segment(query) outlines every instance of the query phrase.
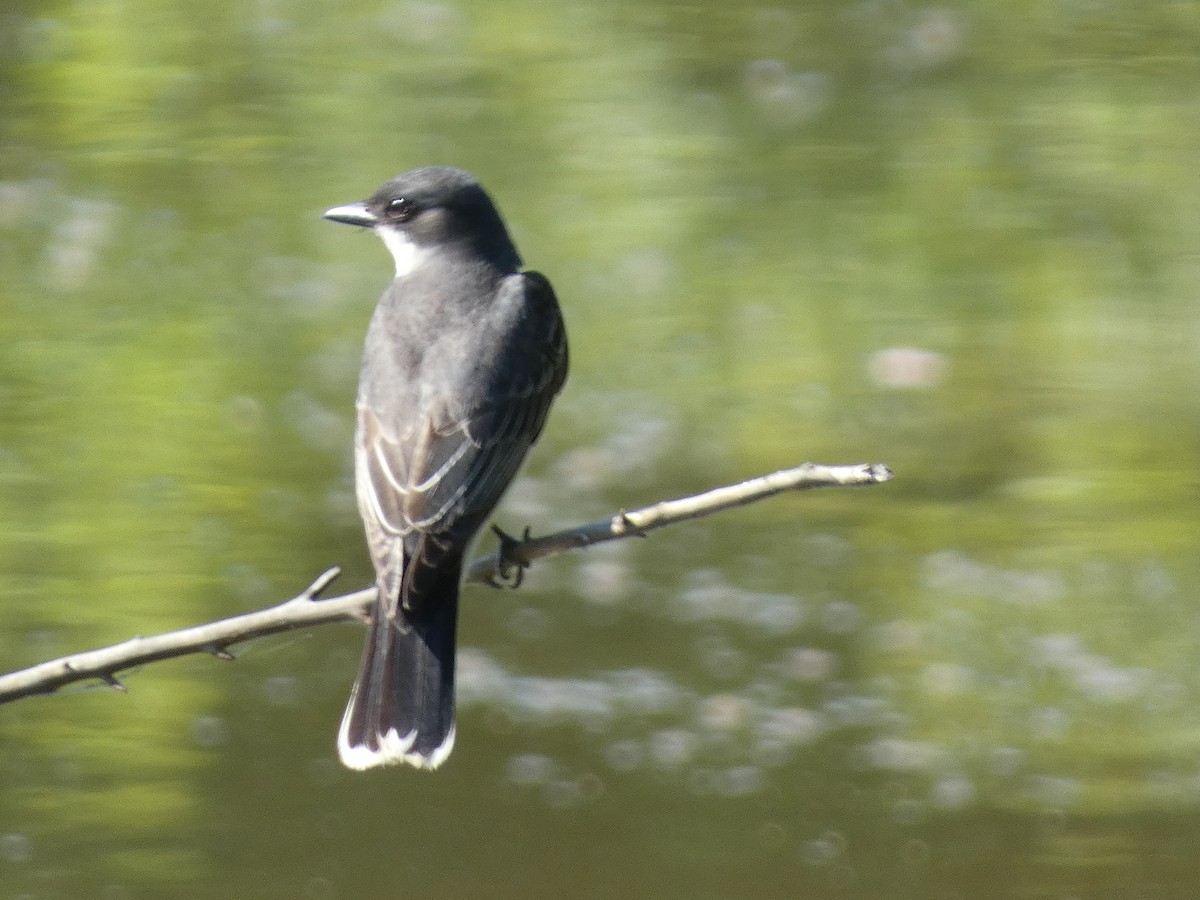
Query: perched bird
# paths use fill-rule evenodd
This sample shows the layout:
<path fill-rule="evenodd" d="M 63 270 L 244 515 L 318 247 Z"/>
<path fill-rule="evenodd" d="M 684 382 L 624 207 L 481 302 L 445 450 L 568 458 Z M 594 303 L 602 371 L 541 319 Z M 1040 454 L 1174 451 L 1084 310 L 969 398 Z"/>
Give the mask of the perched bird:
<path fill-rule="evenodd" d="M 342 721 L 338 741 L 339 759 L 352 770 L 400 762 L 433 770 L 447 758 L 455 739 L 454 679 L 458 599 L 465 556 L 541 432 L 551 404 L 567 378 L 567 340 L 559 306 L 548 279 L 534 271 L 521 271 L 522 261 L 493 202 L 471 173 L 448 167 L 424 167 L 387 180 L 368 200 L 329 209 L 324 218 L 374 230 L 395 258 L 395 277 L 381 297 L 367 332 L 358 393 L 355 444 L 356 495 L 376 573 L 378 596 L 372 611 L 361 667 Z"/>

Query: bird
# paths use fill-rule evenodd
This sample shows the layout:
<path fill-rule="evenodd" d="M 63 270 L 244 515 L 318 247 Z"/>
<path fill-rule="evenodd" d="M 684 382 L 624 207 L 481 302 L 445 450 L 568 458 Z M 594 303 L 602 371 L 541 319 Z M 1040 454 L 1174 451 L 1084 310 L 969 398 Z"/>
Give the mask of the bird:
<path fill-rule="evenodd" d="M 456 730 L 454 676 L 459 595 L 466 556 L 544 428 L 549 410 L 568 377 L 568 347 L 564 321 L 555 292 L 546 276 L 526 269 L 495 204 L 473 174 L 450 166 L 426 166 L 390 178 L 366 200 L 328 209 L 323 218 L 375 232 L 393 256 L 396 274 L 378 302 L 367 330 L 358 387 L 354 444 L 355 493 L 376 575 L 376 589 L 360 669 L 341 723 L 337 744 L 340 761 L 354 771 L 399 763 L 432 770 L 443 763 L 453 748 Z"/>

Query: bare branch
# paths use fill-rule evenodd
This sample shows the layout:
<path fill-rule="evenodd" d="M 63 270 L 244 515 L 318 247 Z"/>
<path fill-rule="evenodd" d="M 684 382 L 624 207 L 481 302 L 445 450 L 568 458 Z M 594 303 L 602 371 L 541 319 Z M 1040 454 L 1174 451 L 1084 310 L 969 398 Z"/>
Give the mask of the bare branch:
<path fill-rule="evenodd" d="M 325 601 L 315 601 L 316 595 L 339 575 L 336 567 L 325 572 L 299 596 L 267 609 L 155 636 L 135 637 L 117 644 L 48 661 L 27 669 L 0 676 L 0 704 L 35 694 L 52 692 L 65 685 L 80 681 L 97 679 L 120 689 L 117 673 L 138 665 L 196 653 L 208 653 L 227 660 L 235 659 L 227 647 L 254 638 L 312 625 L 363 618 L 375 594 L 374 587 Z"/>
<path fill-rule="evenodd" d="M 0 677 L 0 704 L 31 695 L 49 693 L 74 682 L 98 680 L 124 692 L 118 673 L 138 665 L 198 653 L 208 653 L 229 661 L 234 658 L 227 648 L 252 639 L 307 626 L 366 618 L 376 593 L 374 587 L 322 601 L 317 598 L 341 573 L 335 566 L 322 574 L 300 595 L 270 608 L 156 636 L 133 638 L 111 646 L 62 657 Z M 517 539 L 502 535 L 500 551 L 474 561 L 467 569 L 466 580 L 494 585 L 519 579 L 519 571 L 541 557 L 606 541 L 640 535 L 665 526 L 753 502 L 782 493 L 824 487 L 880 484 L 893 478 L 890 469 L 882 465 L 824 466 L 810 463 L 688 497 L 664 501 L 542 537 Z"/>
<path fill-rule="evenodd" d="M 506 579 L 512 567 L 524 567 L 543 557 L 616 539 L 644 535 L 652 530 L 761 500 L 785 492 L 837 486 L 857 486 L 878 484 L 892 479 L 892 470 L 881 464 L 832 466 L 807 463 L 800 466 L 757 477 L 737 484 L 720 487 L 697 495 L 666 501 L 631 511 L 622 511 L 610 517 L 542 537 L 503 541 L 500 551 L 474 561 L 468 569 L 466 580 L 494 584 Z"/>

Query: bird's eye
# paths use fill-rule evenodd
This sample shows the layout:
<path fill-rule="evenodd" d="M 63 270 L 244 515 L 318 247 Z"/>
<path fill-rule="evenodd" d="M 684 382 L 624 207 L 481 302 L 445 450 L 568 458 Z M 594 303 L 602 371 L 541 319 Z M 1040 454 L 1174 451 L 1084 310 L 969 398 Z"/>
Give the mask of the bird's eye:
<path fill-rule="evenodd" d="M 406 198 L 402 197 L 397 197 L 388 202 L 385 209 L 387 215 L 392 221 L 403 222 L 410 220 L 417 211 L 414 203 Z"/>

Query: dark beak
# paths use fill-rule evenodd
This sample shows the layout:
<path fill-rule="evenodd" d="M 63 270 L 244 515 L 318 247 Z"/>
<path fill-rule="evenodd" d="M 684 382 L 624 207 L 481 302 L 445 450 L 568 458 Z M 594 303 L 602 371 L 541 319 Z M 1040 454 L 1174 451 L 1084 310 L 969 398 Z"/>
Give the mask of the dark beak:
<path fill-rule="evenodd" d="M 378 223 L 377 217 L 366 207 L 365 203 L 360 202 L 331 208 L 324 213 L 323 218 L 340 223 L 363 227 L 372 227 Z"/>

